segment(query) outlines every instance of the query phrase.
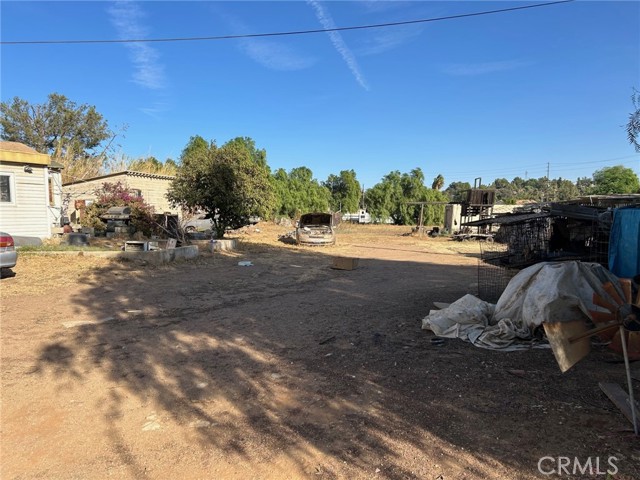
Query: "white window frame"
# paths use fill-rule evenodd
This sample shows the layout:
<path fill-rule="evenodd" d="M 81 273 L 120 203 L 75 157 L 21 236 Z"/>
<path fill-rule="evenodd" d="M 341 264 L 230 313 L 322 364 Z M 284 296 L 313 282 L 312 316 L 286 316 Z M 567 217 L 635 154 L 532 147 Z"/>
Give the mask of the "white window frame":
<path fill-rule="evenodd" d="M 16 204 L 16 199 L 15 178 L 14 173 L 10 172 L 4 172 L 0 171 L 0 176 L 9 176 L 10 201 L 6 202 L 4 201 L 0 201 L 0 205 L 7 205 L 7 206 Z"/>

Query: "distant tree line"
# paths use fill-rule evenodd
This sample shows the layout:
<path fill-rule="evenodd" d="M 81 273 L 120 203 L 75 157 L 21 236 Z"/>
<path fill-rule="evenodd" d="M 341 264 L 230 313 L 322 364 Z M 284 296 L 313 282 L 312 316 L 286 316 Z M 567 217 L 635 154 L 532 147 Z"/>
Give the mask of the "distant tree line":
<path fill-rule="evenodd" d="M 409 172 L 392 171 L 382 177 L 380 182 L 364 192 L 354 170 L 343 170 L 336 174 L 330 174 L 324 182 L 314 178 L 312 170 L 305 166 L 272 172 L 268 164 L 266 150 L 257 148 L 251 137 L 237 137 L 220 146 L 199 136 L 191 137 L 178 160 L 168 159 L 161 161 L 153 157 L 131 158 L 115 155 L 115 134 L 93 106 L 72 102 L 63 95 L 52 93 L 44 104 L 31 104 L 17 97 L 0 105 L 0 139 L 25 143 L 63 165 L 63 181 L 67 182 L 122 170 L 132 170 L 176 176 L 168 199 L 187 210 L 208 212 L 215 217 L 214 224 L 220 235 L 226 228 L 242 225 L 249 216 L 294 218 L 311 211 L 355 212 L 365 207 L 375 221 L 405 225 L 416 224 L 423 202 L 424 224 L 442 224 L 444 213 L 443 203 L 464 200 L 465 192 L 472 187 L 468 182 L 451 182 L 443 192 L 445 178 L 438 173 L 429 186 L 425 185 L 425 175 L 421 168 L 415 168 Z M 502 177 L 483 187 L 496 189 L 497 202 L 512 204 L 520 200 L 535 201 L 567 200 L 582 195 L 640 192 L 640 183 L 634 171 L 621 165 L 597 170 L 591 178 L 578 178 L 575 183 L 566 179 L 524 179 L 517 177 L 510 181 Z M 628 141 L 639 151 L 640 123 L 640 96 L 634 89 L 632 100 L 635 110 L 630 115 L 627 126 Z"/>
<path fill-rule="evenodd" d="M 621 166 L 613 166 L 597 170 L 592 177 L 580 177 L 575 183 L 569 180 L 560 178 L 556 179 L 538 178 L 524 179 L 517 177 L 510 181 L 504 178 L 500 178 L 487 185 L 481 185 L 481 188 L 496 189 L 496 202 L 507 204 L 514 204 L 520 201 L 528 201 L 537 202 L 569 200 L 580 196 L 633 193 L 640 193 L 640 182 L 638 177 L 632 169 Z M 466 193 L 472 186 L 467 182 L 452 182 L 444 192 L 453 201 L 463 201 Z"/>

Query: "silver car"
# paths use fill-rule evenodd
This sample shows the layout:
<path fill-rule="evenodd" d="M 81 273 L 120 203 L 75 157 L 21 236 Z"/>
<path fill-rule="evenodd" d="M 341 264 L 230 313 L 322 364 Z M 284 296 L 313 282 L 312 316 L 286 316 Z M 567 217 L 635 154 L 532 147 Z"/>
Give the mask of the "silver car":
<path fill-rule="evenodd" d="M 199 214 L 185 222 L 183 226 L 184 231 L 188 233 L 199 232 L 208 232 L 212 231 L 213 227 L 212 218 L 210 214 Z"/>
<path fill-rule="evenodd" d="M 315 245 L 332 245 L 336 243 L 336 238 L 333 223 L 333 215 L 326 213 L 308 213 L 301 216 L 296 232 L 296 240 L 298 244 Z"/>
<path fill-rule="evenodd" d="M 7 233 L 3 232 L 0 232 L 0 267 L 3 272 L 7 269 L 12 268 L 16 265 L 17 259 L 17 254 L 13 237 Z"/>

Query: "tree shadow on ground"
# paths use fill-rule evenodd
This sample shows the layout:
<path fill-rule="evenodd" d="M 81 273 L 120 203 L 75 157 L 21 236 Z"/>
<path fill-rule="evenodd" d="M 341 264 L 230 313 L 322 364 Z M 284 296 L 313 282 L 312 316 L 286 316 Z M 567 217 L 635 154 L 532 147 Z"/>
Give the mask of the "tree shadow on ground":
<path fill-rule="evenodd" d="M 155 413 L 148 415 L 142 431 L 167 428 L 175 436 L 162 447 L 167 456 L 180 440 L 204 454 L 219 455 L 232 464 L 265 465 L 279 452 L 297 465 L 300 475 L 327 478 L 363 478 L 379 474 L 392 478 L 486 478 L 537 478 L 537 460 L 544 455 L 587 456 L 622 451 L 629 459 L 631 444 L 621 437 L 597 438 L 599 433 L 617 424 L 606 399 L 593 393 L 599 380 L 624 382 L 621 369 L 601 362 L 597 351 L 568 373 L 561 375 L 549 350 L 506 353 L 481 350 L 455 340 L 432 346 L 429 334 L 419 328 L 433 301 L 452 302 L 469 292 L 477 278 L 477 268 L 406 261 L 364 260 L 356 271 L 342 271 L 329 269 L 330 250 L 290 249 L 255 244 L 242 252 L 254 267 L 237 267 L 238 256 L 213 255 L 195 261 L 158 268 L 116 263 L 81 280 L 89 288 L 71 297 L 78 317 L 88 321 L 42 347 L 38 372 L 60 382 L 81 376 L 102 378 L 108 392 L 104 421 L 112 447 L 136 477 L 144 468 L 132 452 L 130 435 L 119 425 L 133 405 L 153 405 Z M 640 472 L 628 462 L 624 466 L 631 475 Z M 524 377 L 513 375 L 508 370 L 525 371 Z"/>

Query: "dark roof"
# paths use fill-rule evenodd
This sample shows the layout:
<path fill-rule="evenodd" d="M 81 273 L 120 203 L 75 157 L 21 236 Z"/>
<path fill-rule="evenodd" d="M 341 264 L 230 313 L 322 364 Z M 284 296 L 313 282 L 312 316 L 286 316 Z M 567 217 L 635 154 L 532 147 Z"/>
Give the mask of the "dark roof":
<path fill-rule="evenodd" d="M 627 205 L 640 204 L 640 194 L 611 194 L 609 195 L 598 195 L 584 196 L 565 201 L 554 202 L 554 204 L 561 205 L 579 205 L 587 207 L 598 207 L 602 208 L 623 206 Z"/>
<path fill-rule="evenodd" d="M 49 165 L 50 168 L 63 169 L 64 167 L 64 165 L 58 162 L 52 160 Z"/>
<path fill-rule="evenodd" d="M 506 225 L 524 222 L 531 220 L 545 218 L 546 218 L 552 215 L 548 212 L 542 212 L 538 213 L 524 213 L 508 214 L 500 216 L 463 223 L 462 226 L 482 226 L 494 224 Z"/>

